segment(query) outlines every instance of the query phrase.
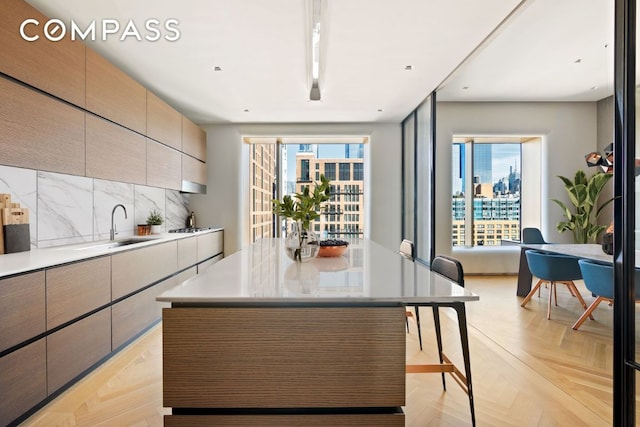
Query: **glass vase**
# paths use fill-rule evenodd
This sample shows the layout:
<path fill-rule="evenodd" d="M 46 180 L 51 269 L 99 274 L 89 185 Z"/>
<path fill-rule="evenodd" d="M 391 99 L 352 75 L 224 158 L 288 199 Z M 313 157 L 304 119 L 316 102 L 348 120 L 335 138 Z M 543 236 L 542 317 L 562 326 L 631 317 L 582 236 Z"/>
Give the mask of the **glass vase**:
<path fill-rule="evenodd" d="M 298 221 L 291 224 L 291 230 L 285 238 L 285 247 L 287 256 L 291 259 L 297 262 L 306 262 L 316 257 L 319 250 L 319 238 L 317 234 L 310 229 L 307 229 L 302 226 L 302 222 Z"/>

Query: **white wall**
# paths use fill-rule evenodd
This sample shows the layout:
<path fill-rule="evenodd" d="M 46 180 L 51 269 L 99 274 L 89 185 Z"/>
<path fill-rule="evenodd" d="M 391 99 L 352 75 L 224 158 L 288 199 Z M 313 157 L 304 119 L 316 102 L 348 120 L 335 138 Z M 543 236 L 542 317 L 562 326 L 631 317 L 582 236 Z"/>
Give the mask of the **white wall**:
<path fill-rule="evenodd" d="M 569 243 L 573 239 L 569 232 L 561 234 L 556 231 L 556 223 L 562 220 L 560 209 L 550 200 L 554 198 L 568 202 L 563 186 L 557 175 L 573 177 L 577 169 L 587 170 L 584 160 L 585 154 L 598 148 L 597 133 L 597 103 L 472 103 L 438 102 L 437 107 L 436 161 L 438 173 L 436 185 L 436 230 L 443 230 L 436 235 L 436 253 L 451 254 L 461 260 L 467 273 L 517 273 L 519 254 L 519 247 L 489 247 L 452 250 L 450 233 L 451 227 L 451 207 L 449 202 L 451 191 L 451 176 L 447 171 L 451 161 L 452 135 L 542 135 L 540 166 L 541 223 L 540 227 L 547 241 Z M 523 170 L 529 159 L 523 157 Z"/>
<path fill-rule="evenodd" d="M 365 219 L 369 233 L 368 237 L 384 246 L 395 250 L 400 242 L 401 163 L 401 131 L 400 124 L 351 123 L 347 124 L 225 124 L 201 125 L 207 132 L 207 150 L 208 178 L 206 195 L 192 195 L 191 206 L 195 212 L 199 226 L 224 226 L 225 254 L 228 255 L 242 248 L 245 224 L 248 217 L 246 210 L 246 182 L 248 178 L 248 149 L 242 141 L 242 136 L 279 136 L 366 135 L 370 136 L 370 142 L 365 150 L 365 178 L 371 195 L 364 200 L 369 206 L 369 217 Z"/>

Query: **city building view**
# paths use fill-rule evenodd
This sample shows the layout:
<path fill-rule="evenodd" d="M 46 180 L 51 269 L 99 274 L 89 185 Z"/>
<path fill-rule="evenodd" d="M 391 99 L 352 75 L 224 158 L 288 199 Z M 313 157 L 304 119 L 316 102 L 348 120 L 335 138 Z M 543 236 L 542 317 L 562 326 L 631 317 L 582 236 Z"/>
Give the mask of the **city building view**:
<path fill-rule="evenodd" d="M 334 238 L 363 237 L 365 228 L 364 217 L 364 144 L 293 144 L 259 143 L 250 145 L 250 230 L 252 242 L 262 238 L 271 237 L 277 235 L 274 225 L 278 219 L 272 214 L 272 200 L 277 197 L 279 183 L 281 196 L 301 192 L 305 186 L 310 186 L 311 191 L 322 174 L 331 181 L 331 198 L 324 206 L 323 215 L 311 225 L 314 231 L 323 239 Z M 286 219 L 281 219 L 280 229 L 281 235 L 286 235 L 288 226 Z M 280 150 L 280 167 L 278 168 L 278 150 Z"/>
<path fill-rule="evenodd" d="M 452 154 L 452 246 L 487 246 L 500 245 L 502 239 L 512 239 L 519 240 L 520 236 L 521 151 L 520 144 L 498 143 L 454 143 Z M 471 183 L 467 182 L 467 170 L 472 170 L 473 179 Z M 468 198 L 465 192 L 468 187 L 473 194 Z M 469 151 L 473 152 L 473 156 L 466 156 Z M 468 200 L 473 201 L 467 207 Z M 471 226 L 471 233 L 466 231 Z"/>

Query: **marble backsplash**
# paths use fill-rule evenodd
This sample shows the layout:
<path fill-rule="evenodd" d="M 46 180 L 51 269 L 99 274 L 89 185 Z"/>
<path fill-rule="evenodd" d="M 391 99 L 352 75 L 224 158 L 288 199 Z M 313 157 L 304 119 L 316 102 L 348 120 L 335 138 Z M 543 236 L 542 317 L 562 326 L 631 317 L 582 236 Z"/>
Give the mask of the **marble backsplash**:
<path fill-rule="evenodd" d="M 157 209 L 165 219 L 161 231 L 183 227 L 189 212 L 189 195 L 173 190 L 91 178 L 46 172 L 0 165 L 0 193 L 10 193 L 13 202 L 17 202 L 30 210 L 30 234 L 32 247 L 47 247 L 88 241 L 108 239 L 111 226 L 111 214 L 115 205 L 123 203 L 127 212 L 127 217 L 119 207 L 114 216 L 114 224 L 119 237 L 136 234 L 136 224 L 144 224 L 150 211 Z"/>

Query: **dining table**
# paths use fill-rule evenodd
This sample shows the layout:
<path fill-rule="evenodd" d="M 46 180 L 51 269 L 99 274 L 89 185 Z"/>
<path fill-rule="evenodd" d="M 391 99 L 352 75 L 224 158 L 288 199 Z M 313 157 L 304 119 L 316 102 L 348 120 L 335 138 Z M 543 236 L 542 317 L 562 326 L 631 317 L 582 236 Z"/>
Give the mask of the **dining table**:
<path fill-rule="evenodd" d="M 192 425 L 231 421 L 239 424 L 266 425 L 404 425 L 405 375 L 415 373 L 448 372 L 468 395 L 473 426 L 475 422 L 465 307 L 465 303 L 479 300 L 479 296 L 430 269 L 368 239 L 351 240 L 345 255 L 334 257 L 317 257 L 307 262 L 292 261 L 286 254 L 283 238 L 261 239 L 202 271 L 196 276 L 158 296 L 157 301 L 171 304 L 163 312 L 163 404 L 172 410 L 164 419 L 167 426 Z M 453 308 L 457 315 L 465 370 L 459 369 L 447 358 L 441 363 L 413 365 L 406 363 L 406 306 L 434 305 Z"/>

